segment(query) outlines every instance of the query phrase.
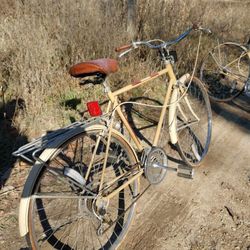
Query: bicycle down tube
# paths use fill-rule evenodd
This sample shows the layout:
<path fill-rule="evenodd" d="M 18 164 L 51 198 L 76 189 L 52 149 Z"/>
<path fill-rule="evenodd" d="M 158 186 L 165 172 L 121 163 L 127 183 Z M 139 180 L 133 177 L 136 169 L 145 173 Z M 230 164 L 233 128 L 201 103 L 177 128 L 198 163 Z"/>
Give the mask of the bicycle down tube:
<path fill-rule="evenodd" d="M 151 76 L 146 77 L 139 81 L 130 84 L 114 92 L 109 91 L 108 95 L 112 103 L 113 102 L 114 102 L 116 96 L 118 96 L 121 94 L 131 90 L 135 88 L 137 88 L 144 84 L 153 80 L 160 76 L 165 74 L 169 76 L 169 79 L 168 86 L 164 102 L 157 127 L 153 142 L 153 146 L 157 146 L 159 141 L 160 133 L 166 112 L 167 107 L 169 103 L 170 98 L 173 86 L 176 84 L 176 78 L 174 74 L 173 69 L 170 63 L 166 63 L 166 68 L 158 72 L 151 74 Z M 132 129 L 127 120 L 123 114 L 120 107 L 117 107 L 117 112 L 120 118 L 124 124 L 126 128 L 134 142 L 138 150 L 142 152 L 143 148 L 141 144 L 134 133 L 133 129 Z"/>

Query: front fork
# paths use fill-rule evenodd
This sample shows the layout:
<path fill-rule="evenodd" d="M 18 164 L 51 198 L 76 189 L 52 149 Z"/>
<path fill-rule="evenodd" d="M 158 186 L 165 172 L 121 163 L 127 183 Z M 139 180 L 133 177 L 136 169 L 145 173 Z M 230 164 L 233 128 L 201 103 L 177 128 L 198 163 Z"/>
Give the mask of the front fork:
<path fill-rule="evenodd" d="M 186 74 L 181 77 L 181 78 L 177 80 L 177 84 L 175 85 L 174 85 L 172 93 L 170 100 L 169 107 L 169 113 L 168 122 L 170 138 L 172 144 L 176 144 L 178 140 L 177 133 L 177 116 L 178 100 L 180 97 L 180 91 L 181 85 L 182 85 L 190 78 L 190 74 Z"/>
<path fill-rule="evenodd" d="M 177 87 L 174 87 L 174 89 L 172 93 L 170 101 L 169 114 L 168 120 L 169 130 L 170 138 L 171 142 L 173 145 L 177 143 L 178 140 L 177 135 L 177 117 L 176 112 L 177 106 L 177 102 L 179 94 L 178 92 L 179 92 Z"/>

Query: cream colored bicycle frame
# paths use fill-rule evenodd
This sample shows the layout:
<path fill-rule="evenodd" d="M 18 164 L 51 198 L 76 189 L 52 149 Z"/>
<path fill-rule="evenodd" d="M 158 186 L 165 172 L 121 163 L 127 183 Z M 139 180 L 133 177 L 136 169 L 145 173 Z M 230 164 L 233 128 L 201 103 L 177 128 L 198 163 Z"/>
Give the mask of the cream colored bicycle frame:
<path fill-rule="evenodd" d="M 158 72 L 154 73 L 147 77 L 139 81 L 130 84 L 120 89 L 113 92 L 107 87 L 109 90 L 107 94 L 110 100 L 108 105 L 107 112 L 109 112 L 115 108 L 117 113 L 127 130 L 136 147 L 137 150 L 141 152 L 144 148 L 141 143 L 138 139 L 133 130 L 129 124 L 120 107 L 117 100 L 118 96 L 133 89 L 137 88 L 165 74 L 168 76 L 168 81 L 165 82 L 168 86 L 164 102 L 161 111 L 159 121 L 157 126 L 155 135 L 153 141 L 153 146 L 157 146 L 160 138 L 160 134 L 166 113 L 167 108 L 169 105 L 169 114 L 168 121 L 170 137 L 171 142 L 174 144 L 177 142 L 176 123 L 176 110 L 178 103 L 178 96 L 179 92 L 184 93 L 180 86 L 177 86 L 177 80 L 175 75 L 173 71 L 172 65 L 168 62 L 166 62 L 166 68 Z M 102 190 L 107 188 L 115 182 L 125 174 L 122 175 L 117 178 L 106 183 L 104 188 L 103 187 L 104 178 L 108 157 L 108 152 L 111 138 L 114 116 L 112 116 L 109 126 L 108 132 L 108 137 L 104 159 L 104 161 L 100 183 L 99 192 Z M 143 169 L 141 169 L 138 162 L 138 172 L 134 175 L 122 185 L 107 195 L 104 199 L 109 199 L 111 198 L 143 174 Z M 97 148 L 101 138 L 101 136 L 98 137 L 92 158 L 85 177 L 85 180 L 87 180 L 94 162 L 94 159 Z M 199 118 L 195 114 L 188 100 L 184 97 L 185 101 L 194 117 L 199 121 Z M 182 77 L 183 81 L 191 75 L 187 74 Z"/>
<path fill-rule="evenodd" d="M 153 143 L 154 147 L 158 145 L 159 137 L 167 107 L 169 106 L 169 117 L 168 121 L 171 141 L 173 143 L 177 143 L 176 126 L 176 109 L 178 105 L 178 93 L 184 94 L 181 88 L 176 86 L 177 81 L 172 68 L 171 64 L 167 64 L 166 68 L 143 79 L 135 84 L 131 84 L 114 92 L 109 91 L 108 95 L 110 99 L 107 112 L 111 110 L 118 105 L 117 97 L 121 94 L 138 87 L 162 75 L 167 74 L 169 77 L 168 86 L 164 103 L 162 108 L 160 117 L 156 132 Z M 105 156 L 100 185 L 99 193 L 107 188 L 124 176 L 125 176 L 126 172 L 118 177 L 111 180 L 107 183 L 105 183 L 105 186 L 102 190 L 108 155 L 108 151 L 112 133 L 116 133 L 131 149 L 138 164 L 138 171 L 132 174 L 130 178 L 122 185 L 105 196 L 101 196 L 102 199 L 110 199 L 127 186 L 140 177 L 143 173 L 143 169 L 141 168 L 135 152 L 133 148 L 123 135 L 122 135 L 116 130 L 112 129 L 113 120 L 111 119 L 111 123 L 107 131 L 105 131 L 106 126 L 96 125 L 92 125 L 86 128 L 86 131 L 96 130 L 97 129 L 103 131 L 103 133 L 108 133 L 108 139 Z M 28 232 L 28 214 L 31 197 L 21 199 L 19 211 L 19 227 L 21 236 L 25 236 Z M 117 108 L 117 113 L 135 143 L 137 150 L 142 152 L 143 147 L 130 126 L 120 107 Z M 54 148 L 47 148 L 40 157 L 45 163 L 51 156 L 54 151 Z M 86 174 L 85 179 L 87 179 L 94 162 L 94 156 L 101 138 L 101 135 L 97 140 L 96 146 L 94 150 L 93 155 Z M 37 161 L 33 167 L 38 167 L 41 163 Z M 190 111 L 194 113 L 187 99 L 186 104 L 190 106 Z M 186 74 L 178 80 L 181 82 L 181 78 L 190 76 Z"/>

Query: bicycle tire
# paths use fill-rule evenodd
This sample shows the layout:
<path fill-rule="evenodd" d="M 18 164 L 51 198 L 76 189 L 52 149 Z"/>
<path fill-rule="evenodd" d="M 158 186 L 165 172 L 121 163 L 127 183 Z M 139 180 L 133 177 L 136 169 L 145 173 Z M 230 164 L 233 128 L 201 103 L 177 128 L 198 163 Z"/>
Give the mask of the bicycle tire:
<path fill-rule="evenodd" d="M 177 104 L 176 115 L 176 127 L 177 141 L 176 146 L 180 156 L 185 163 L 191 167 L 195 167 L 199 166 L 204 159 L 208 152 L 209 147 L 211 139 L 212 127 L 212 113 L 208 95 L 203 85 L 199 79 L 194 76 L 190 83 L 190 78 L 186 80 L 182 86 L 182 92 L 179 94 L 181 98 Z M 192 112 L 193 111 L 198 118 L 198 119 L 195 118 Z M 187 105 L 189 102 L 191 109 Z M 183 92 L 185 92 L 185 94 L 182 98 Z"/>
<path fill-rule="evenodd" d="M 33 249 L 46 249 L 50 248 L 61 249 L 114 249 L 120 244 L 125 235 L 132 220 L 135 210 L 134 198 L 138 193 L 138 179 L 117 193 L 117 196 L 110 200 L 105 216 L 109 217 L 110 221 L 115 221 L 114 225 L 103 235 L 98 235 L 99 222 L 95 215 L 97 207 L 94 203 L 93 199 L 70 199 L 61 197 L 59 198 L 43 198 L 42 194 L 48 195 L 59 192 L 63 194 L 67 191 L 68 195 L 75 195 L 79 197 L 81 192 L 88 195 L 90 191 L 79 190 L 79 187 L 74 185 L 69 179 L 60 174 L 58 176 L 48 171 L 49 166 L 58 169 L 58 174 L 66 166 L 75 170 L 82 175 L 86 172 L 91 156 L 99 134 L 102 130 L 89 130 L 91 131 L 81 133 L 66 141 L 61 147 L 54 150 L 53 155 L 44 165 L 35 183 L 30 200 L 28 212 L 28 228 L 29 226 L 27 241 Z M 110 147 L 110 153 L 104 181 L 108 181 L 110 177 L 115 178 L 129 169 L 132 165 L 136 163 L 136 159 L 131 149 L 125 141 L 117 133 L 112 133 Z M 103 156 L 105 151 L 106 139 L 102 136 L 97 152 L 94 168 L 91 170 L 87 184 L 93 193 L 97 192 L 98 184 L 103 162 Z M 123 184 L 124 180 L 120 179 L 112 186 L 115 188 Z M 39 234 L 43 239 L 38 239 Z"/>
<path fill-rule="evenodd" d="M 204 83 L 207 90 L 210 98 L 215 101 L 229 101 L 241 94 L 244 89 L 245 84 L 247 80 L 250 75 L 250 59 L 246 52 L 248 50 L 243 46 L 239 44 L 231 42 L 227 42 L 218 45 L 211 50 L 207 55 L 203 61 L 200 70 L 200 80 Z"/>

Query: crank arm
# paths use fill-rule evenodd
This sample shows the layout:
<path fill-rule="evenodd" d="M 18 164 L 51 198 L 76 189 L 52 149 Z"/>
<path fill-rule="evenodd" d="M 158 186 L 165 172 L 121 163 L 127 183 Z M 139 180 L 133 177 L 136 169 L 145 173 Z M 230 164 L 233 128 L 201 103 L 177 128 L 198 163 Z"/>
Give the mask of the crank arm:
<path fill-rule="evenodd" d="M 152 167 L 153 166 L 155 168 L 159 168 L 166 169 L 172 171 L 177 172 L 177 168 L 170 167 L 165 165 L 162 165 L 157 163 L 153 163 Z"/>

